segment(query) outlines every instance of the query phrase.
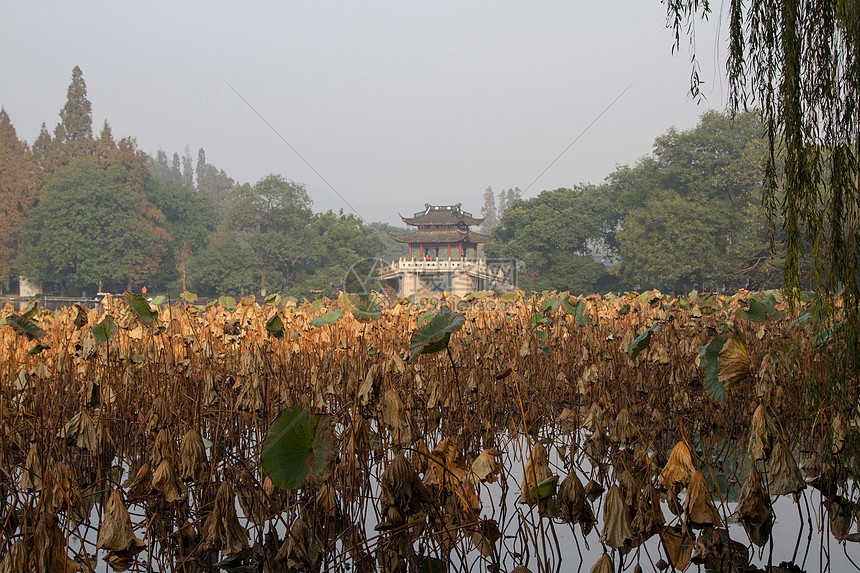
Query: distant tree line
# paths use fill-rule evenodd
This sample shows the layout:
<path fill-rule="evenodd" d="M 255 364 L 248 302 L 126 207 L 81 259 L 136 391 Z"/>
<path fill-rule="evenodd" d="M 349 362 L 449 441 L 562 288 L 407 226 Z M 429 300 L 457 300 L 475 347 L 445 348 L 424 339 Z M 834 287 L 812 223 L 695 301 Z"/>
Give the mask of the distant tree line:
<path fill-rule="evenodd" d="M 655 140 L 652 153 L 633 166 L 620 166 L 601 184 L 546 191 L 529 200 L 515 200 L 505 209 L 496 209 L 490 188 L 485 194 L 484 216 L 500 219 L 492 229 L 493 241 L 485 246 L 486 256 L 519 259 L 525 266 L 518 279 L 521 287 L 537 291 L 557 289 L 579 292 L 657 288 L 666 291 L 758 289 L 782 286 L 781 236 L 771 237 L 762 203 L 765 155 L 768 151 L 763 126 L 755 113 L 741 113 L 733 118 L 716 111 L 705 112 L 696 128 L 684 132 L 671 129 Z M 776 255 L 770 249 L 773 237 Z"/>
<path fill-rule="evenodd" d="M 97 136 L 93 134 L 91 105 L 81 69 L 75 66 L 59 122 L 51 135 L 44 123 L 32 146 L 19 139 L 7 113 L 0 107 L 0 292 L 9 292 L 20 276 L 45 285 L 46 291 L 67 294 L 94 293 L 99 289 L 117 291 L 145 286 L 152 290 L 191 290 L 200 294 L 256 294 L 279 291 L 300 296 L 334 292 L 353 263 L 383 252 L 388 246 L 378 232 L 353 215 L 331 212 L 315 213 L 304 185 L 273 174 L 253 184 L 237 184 L 225 172 L 208 163 L 203 149 L 199 149 L 195 166 L 189 147 L 169 158 L 162 149 L 153 158 L 139 149 L 133 136 L 115 140 L 107 121 Z"/>

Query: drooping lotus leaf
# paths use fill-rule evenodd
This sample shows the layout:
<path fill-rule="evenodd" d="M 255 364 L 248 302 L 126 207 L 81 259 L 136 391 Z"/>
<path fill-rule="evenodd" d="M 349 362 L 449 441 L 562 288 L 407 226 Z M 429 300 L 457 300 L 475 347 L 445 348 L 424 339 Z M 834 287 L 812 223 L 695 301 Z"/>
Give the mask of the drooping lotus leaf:
<path fill-rule="evenodd" d="M 97 346 L 101 346 L 108 342 L 118 330 L 117 326 L 112 316 L 106 315 L 103 320 L 94 326 L 91 331 L 94 337 Z"/>
<path fill-rule="evenodd" d="M 320 474 L 325 468 L 332 450 L 324 431 L 322 417 L 308 412 L 297 405 L 291 408 L 285 408 L 271 426 L 267 435 L 261 457 L 261 464 L 276 486 L 290 489 L 300 487 L 308 476 Z"/>
<path fill-rule="evenodd" d="M 284 336 L 284 329 L 285 327 L 279 313 L 275 313 L 265 324 L 266 330 L 277 339 L 282 339 Z"/>
<path fill-rule="evenodd" d="M 413 359 L 420 354 L 430 354 L 441 351 L 447 347 L 451 334 L 459 330 L 465 322 L 464 314 L 453 312 L 448 306 L 442 306 L 427 323 L 413 332 L 410 348 L 411 355 L 409 359 Z"/>
<path fill-rule="evenodd" d="M 641 334 L 631 343 L 629 351 L 630 351 L 632 360 L 636 360 L 639 353 L 649 347 L 651 337 L 653 333 L 658 333 L 662 331 L 662 326 L 659 324 L 655 324 L 647 329 Z"/>
<path fill-rule="evenodd" d="M 368 299 L 363 299 L 358 301 L 352 306 L 351 311 L 354 318 L 359 322 L 366 323 L 381 319 L 382 313 L 380 306 L 374 302 Z"/>
<path fill-rule="evenodd" d="M 625 502 L 624 497 L 618 485 L 611 485 L 604 502 L 604 509 L 603 518 L 604 526 L 599 540 L 616 549 L 623 547 L 626 542 L 633 542 L 633 533 L 631 527 L 632 516 L 631 509 Z"/>
<path fill-rule="evenodd" d="M 685 503 L 685 510 L 688 520 L 688 524 L 694 527 L 711 526 L 718 526 L 721 522 L 721 518 L 713 503 L 711 493 L 704 475 L 699 469 L 692 474 L 688 487 L 687 497 Z"/>
<path fill-rule="evenodd" d="M 725 389 L 729 389 L 734 385 L 746 379 L 750 376 L 750 357 L 746 342 L 744 339 L 738 336 L 733 336 L 725 342 L 717 357 L 717 362 L 719 369 L 718 379 L 723 385 Z"/>
<path fill-rule="evenodd" d="M 611 558 L 608 553 L 604 553 L 591 569 L 589 573 L 613 573 L 615 569 Z"/>
<path fill-rule="evenodd" d="M 781 440 L 777 440 L 767 462 L 768 490 L 771 495 L 782 495 L 799 492 L 806 487 L 798 466 L 787 444 Z"/>
<path fill-rule="evenodd" d="M 698 355 L 699 361 L 699 367 L 703 372 L 705 376 L 704 384 L 707 392 L 714 399 L 720 401 L 725 401 L 726 397 L 726 393 L 725 388 L 719 377 L 720 370 L 719 369 L 718 358 L 719 354 L 729 337 L 727 336 L 718 336 L 705 345 L 701 347 Z"/>
<path fill-rule="evenodd" d="M 136 294 L 126 291 L 123 295 L 125 300 L 135 315 L 143 324 L 151 325 L 158 319 L 158 312 L 152 308 L 146 298 L 140 294 Z"/>
<path fill-rule="evenodd" d="M 685 442 L 681 440 L 675 446 L 670 454 L 669 458 L 661 473 L 660 478 L 665 485 L 670 486 L 675 483 L 686 485 L 689 481 L 694 471 L 696 471 L 689 448 Z"/>
<path fill-rule="evenodd" d="M 770 519 L 771 513 L 771 501 L 763 484 L 761 475 L 753 464 L 746 481 L 741 489 L 740 496 L 736 510 L 737 519 L 746 524 L 761 524 L 766 522 Z"/>
<path fill-rule="evenodd" d="M 321 327 L 324 325 L 334 325 L 340 318 L 344 316 L 344 311 L 339 309 L 329 311 L 322 315 L 315 317 L 310 321 L 310 325 L 316 327 Z"/>
<path fill-rule="evenodd" d="M 23 335 L 30 340 L 41 340 L 45 335 L 47 333 L 30 319 L 16 313 L 11 313 L 5 317 L 5 323 L 11 327 L 18 334 Z"/>

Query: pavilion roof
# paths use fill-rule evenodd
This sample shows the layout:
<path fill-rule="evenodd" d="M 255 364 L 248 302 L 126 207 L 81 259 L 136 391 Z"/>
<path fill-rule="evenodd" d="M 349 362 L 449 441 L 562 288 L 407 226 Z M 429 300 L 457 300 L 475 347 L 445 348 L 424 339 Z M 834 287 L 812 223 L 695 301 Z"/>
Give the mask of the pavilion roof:
<path fill-rule="evenodd" d="M 484 243 L 490 240 L 489 236 L 469 230 L 464 230 L 456 228 L 440 228 L 438 229 L 420 229 L 401 235 L 388 235 L 394 240 L 401 243 L 418 244 L 425 244 L 468 243 Z"/>
<path fill-rule="evenodd" d="M 406 217 L 400 216 L 402 220 L 409 225 L 422 227 L 429 226 L 436 226 L 440 227 L 451 226 L 465 226 L 478 225 L 482 223 L 484 219 L 473 217 L 471 213 L 466 212 L 461 209 L 461 202 L 455 205 L 435 206 L 425 203 L 425 211 L 417 212 L 411 217 Z"/>

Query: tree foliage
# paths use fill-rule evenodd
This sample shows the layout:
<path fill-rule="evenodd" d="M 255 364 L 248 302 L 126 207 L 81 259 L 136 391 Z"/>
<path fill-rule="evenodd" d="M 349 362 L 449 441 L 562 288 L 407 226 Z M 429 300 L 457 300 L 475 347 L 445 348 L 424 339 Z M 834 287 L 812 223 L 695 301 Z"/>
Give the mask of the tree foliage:
<path fill-rule="evenodd" d="M 730 87 L 730 107 L 735 111 L 751 106 L 759 107 L 767 138 L 764 199 L 773 226 L 784 234 L 785 248 L 784 278 L 787 291 L 796 301 L 803 279 L 803 257 L 810 257 L 817 290 L 826 296 L 841 298 L 855 337 L 854 348 L 860 335 L 860 196 L 858 166 L 860 149 L 860 11 L 852 0 L 759 0 L 754 2 L 730 1 L 729 52 L 727 63 Z M 670 21 L 674 22 L 676 45 L 685 30 L 693 34 L 696 16 L 708 14 L 708 3 L 695 0 L 667 3 Z M 698 77 L 693 75 L 693 91 L 698 90 Z"/>
<path fill-rule="evenodd" d="M 36 161 L 25 143 L 19 140 L 9 117 L 5 110 L 0 107 L 0 290 L 9 291 L 11 277 L 18 273 L 14 263 L 18 249 L 18 233 L 28 210 L 36 204 L 42 177 Z"/>
<path fill-rule="evenodd" d="M 135 195 L 131 189 L 122 166 L 115 166 L 106 171 L 101 169 L 94 158 L 82 158 L 59 170 L 45 185 L 38 205 L 30 211 L 21 231 L 23 241 L 19 261 L 23 275 L 35 281 L 44 279 L 66 281 L 73 287 L 90 288 L 102 281 L 119 290 L 135 280 L 147 278 L 145 270 L 152 269 L 152 260 L 159 260 L 161 247 L 138 212 Z"/>

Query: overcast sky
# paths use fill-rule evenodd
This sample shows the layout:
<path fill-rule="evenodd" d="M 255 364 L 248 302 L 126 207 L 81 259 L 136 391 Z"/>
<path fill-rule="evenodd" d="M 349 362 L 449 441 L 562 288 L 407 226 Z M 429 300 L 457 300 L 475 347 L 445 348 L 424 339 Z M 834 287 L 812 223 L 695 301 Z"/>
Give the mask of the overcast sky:
<path fill-rule="evenodd" d="M 228 82 L 367 220 L 399 221 L 398 215 L 423 209 L 423 203 L 456 204 L 479 215 L 485 187 L 525 189 L 632 81 L 636 83 L 524 195 L 529 198 L 546 189 L 601 182 L 619 164 L 631 164 L 650 151 L 654 138 L 671 127 L 690 129 L 706 109 L 725 107 L 722 55 L 714 50 L 719 34 L 719 13 L 699 29 L 699 50 L 706 101 L 697 103 L 688 95 L 690 68 L 687 42 L 673 55 L 672 34 L 665 26 L 665 5 L 657 0 L 558 1 L 537 3 L 488 1 L 414 3 L 400 0 L 389 2 L 6 2 L 0 20 L 0 99 L 22 139 L 33 142 L 43 121 L 53 131 L 75 64 L 82 68 L 93 110 L 95 132 L 108 119 L 115 137 L 136 136 L 139 148 L 153 155 L 160 148 L 172 155 L 190 145 L 194 159 L 202 146 L 209 161 L 239 182 L 254 182 L 273 172 L 306 184 L 317 210 L 349 208 L 228 86 Z"/>

